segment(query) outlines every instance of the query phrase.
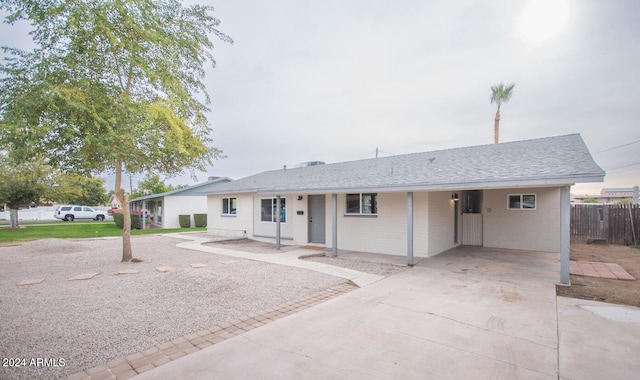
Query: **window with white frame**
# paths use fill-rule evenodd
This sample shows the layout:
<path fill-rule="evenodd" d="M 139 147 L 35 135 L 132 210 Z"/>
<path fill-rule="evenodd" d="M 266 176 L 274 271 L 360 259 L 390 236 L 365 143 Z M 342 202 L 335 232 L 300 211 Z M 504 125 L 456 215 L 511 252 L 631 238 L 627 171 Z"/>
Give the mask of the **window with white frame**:
<path fill-rule="evenodd" d="M 508 194 L 508 209 L 519 210 L 519 209 L 534 210 L 536 209 L 536 194 Z"/>
<path fill-rule="evenodd" d="M 237 209 L 237 201 L 235 197 L 231 198 L 223 198 L 222 201 L 222 215 L 236 215 Z"/>
<path fill-rule="evenodd" d="M 345 209 L 347 214 L 354 215 L 377 215 L 377 193 L 360 193 L 358 194 L 346 194 L 346 205 Z"/>
<path fill-rule="evenodd" d="M 261 222 L 276 222 L 277 210 L 277 198 L 262 198 L 261 201 Z M 286 223 L 287 212 L 286 211 L 286 198 L 280 198 L 280 220 L 282 223 Z"/>

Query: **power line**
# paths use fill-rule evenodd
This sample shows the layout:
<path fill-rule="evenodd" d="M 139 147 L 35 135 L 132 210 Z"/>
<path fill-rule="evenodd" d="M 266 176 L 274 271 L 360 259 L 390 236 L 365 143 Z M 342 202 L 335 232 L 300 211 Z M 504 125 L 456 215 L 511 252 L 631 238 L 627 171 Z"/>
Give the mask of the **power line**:
<path fill-rule="evenodd" d="M 638 165 L 640 165 L 640 162 L 636 162 L 636 163 L 629 164 L 621 166 L 615 168 L 609 169 L 606 171 L 611 171 L 628 167 Z"/>
<path fill-rule="evenodd" d="M 635 144 L 640 142 L 640 140 L 638 140 L 633 142 L 617 146 L 603 150 L 596 152 L 592 153 L 595 154 L 596 154 L 613 150 L 631 145 Z"/>

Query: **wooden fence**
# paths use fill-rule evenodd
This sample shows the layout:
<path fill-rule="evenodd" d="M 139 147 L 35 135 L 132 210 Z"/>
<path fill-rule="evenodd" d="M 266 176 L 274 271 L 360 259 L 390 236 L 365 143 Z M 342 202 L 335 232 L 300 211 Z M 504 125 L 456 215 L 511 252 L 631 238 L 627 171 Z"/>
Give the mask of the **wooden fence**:
<path fill-rule="evenodd" d="M 603 240 L 609 243 L 616 244 L 640 244 L 640 205 L 616 205 L 594 204 L 575 204 L 571 206 L 571 241 L 582 242 L 590 240 Z"/>

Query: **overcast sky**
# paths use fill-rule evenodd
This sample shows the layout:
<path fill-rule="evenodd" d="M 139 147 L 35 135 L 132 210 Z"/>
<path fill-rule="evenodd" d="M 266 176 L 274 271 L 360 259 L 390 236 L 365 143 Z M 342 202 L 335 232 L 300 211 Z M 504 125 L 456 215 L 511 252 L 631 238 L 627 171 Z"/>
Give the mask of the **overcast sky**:
<path fill-rule="evenodd" d="M 640 22 L 640 2 L 636 0 L 561 0 L 532 2 L 522 1 L 313 1 L 309 0 L 269 1 L 215 0 L 215 14 L 222 22 L 219 29 L 234 39 L 233 45 L 214 40 L 217 67 L 206 75 L 205 83 L 212 99 L 210 119 L 216 144 L 228 157 L 197 177 L 200 182 L 210 175 L 238 178 L 307 161 L 319 160 L 330 163 L 374 157 L 377 147 L 383 156 L 493 143 L 494 106 L 489 101 L 491 84 L 516 83 L 512 99 L 501 107 L 500 142 L 505 142 L 580 132 L 597 163 L 607 172 L 604 183 L 575 186 L 573 193 L 599 192 L 601 187 L 625 187 L 640 185 Z M 15 45 L 16 38 L 3 24 L 0 30 L 0 45 Z M 172 179 L 172 183 L 195 183 L 189 176 Z M 134 187 L 142 174 L 133 178 Z"/>

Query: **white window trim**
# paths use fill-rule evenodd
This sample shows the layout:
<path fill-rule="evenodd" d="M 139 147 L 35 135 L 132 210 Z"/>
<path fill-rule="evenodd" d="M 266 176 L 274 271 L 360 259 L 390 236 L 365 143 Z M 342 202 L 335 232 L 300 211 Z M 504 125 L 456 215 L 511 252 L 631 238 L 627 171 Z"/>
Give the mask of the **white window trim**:
<path fill-rule="evenodd" d="M 507 197 L 507 209 L 510 210 L 519 210 L 532 211 L 537 210 L 538 200 L 537 194 L 535 193 L 520 193 L 518 194 L 508 194 Z M 523 197 L 525 197 L 526 196 L 534 196 L 534 207 L 532 208 L 527 208 L 523 207 Z M 519 196 L 520 198 L 520 207 L 518 208 L 514 208 L 510 207 L 510 197 L 512 196 Z"/>
<path fill-rule="evenodd" d="M 221 216 L 230 217 L 236 217 L 238 211 L 237 208 L 237 197 L 225 197 L 223 198 L 222 199 L 222 203 Z M 236 212 L 234 213 L 224 212 L 224 208 L 225 200 L 227 201 L 227 209 L 230 210 L 231 208 L 231 199 L 235 199 L 236 201 Z"/>
<path fill-rule="evenodd" d="M 345 194 L 344 201 L 344 216 L 377 216 L 378 214 L 377 209 L 378 211 L 378 193 L 366 192 L 368 193 L 349 193 Z M 363 195 L 368 195 L 370 194 L 374 194 L 376 199 L 376 213 L 363 213 Z M 355 213 L 347 211 L 348 207 L 347 206 L 347 199 L 348 195 L 355 195 L 355 194 L 359 195 L 359 212 Z"/>
<path fill-rule="evenodd" d="M 277 223 L 276 218 L 272 216 L 272 221 L 263 221 L 262 218 L 261 210 L 262 204 L 262 200 L 272 200 L 272 202 L 277 202 L 277 198 L 275 197 L 263 197 L 265 198 L 260 198 L 260 204 L 259 202 L 260 211 L 259 215 L 260 221 L 260 223 Z M 280 197 L 281 200 L 285 199 L 285 221 L 281 221 L 280 223 L 283 224 L 287 224 L 287 220 L 289 219 L 288 214 L 288 210 L 286 210 L 287 204 L 287 198 L 285 197 Z"/>

